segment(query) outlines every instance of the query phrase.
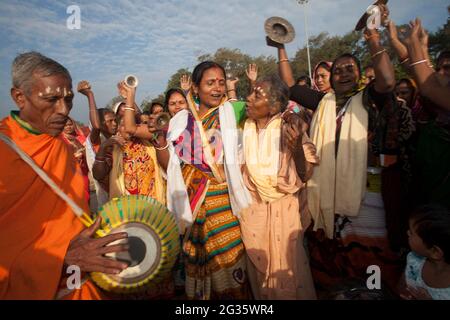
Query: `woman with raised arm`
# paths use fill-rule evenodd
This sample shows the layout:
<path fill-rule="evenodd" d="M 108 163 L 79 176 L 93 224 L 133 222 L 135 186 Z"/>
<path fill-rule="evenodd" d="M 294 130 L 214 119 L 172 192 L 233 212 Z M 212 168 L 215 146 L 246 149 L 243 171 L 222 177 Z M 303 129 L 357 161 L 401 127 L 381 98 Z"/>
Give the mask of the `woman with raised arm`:
<path fill-rule="evenodd" d="M 380 44 L 380 36 L 376 30 L 366 30 L 365 35 L 371 54 L 376 76 L 375 80 L 367 87 L 362 87 L 360 64 L 357 58 L 350 54 L 341 55 L 333 63 L 331 71 L 331 84 L 334 91 L 325 95 L 308 92 L 300 92 L 296 98 L 303 106 L 316 109 L 311 125 L 310 132 L 311 138 L 316 147 L 320 161 L 307 185 L 308 205 L 314 220 L 314 232 L 309 239 L 312 273 L 318 284 L 329 286 L 350 277 L 365 279 L 367 266 L 372 264 L 380 266 L 382 279 L 394 287 L 401 269 L 396 263 L 397 257 L 389 248 L 381 186 L 381 173 L 383 169 L 395 163 L 398 150 L 398 126 L 397 105 L 393 91 L 395 84 L 394 70 L 386 51 Z"/>
<path fill-rule="evenodd" d="M 250 196 L 244 185 L 240 171 L 238 155 L 237 116 L 242 110 L 236 111 L 232 104 L 226 100 L 226 80 L 224 68 L 216 63 L 208 61 L 199 64 L 194 70 L 192 76 L 192 87 L 188 97 L 190 112 L 180 110 L 170 122 L 168 135 L 157 131 L 154 122 L 150 121 L 150 127 L 144 130 L 132 124 L 131 110 L 126 109 L 125 118 L 125 127 L 128 132 L 152 139 L 161 165 L 167 170 L 168 183 L 167 200 L 169 209 L 175 213 L 181 233 L 184 237 L 183 253 L 185 262 L 186 282 L 186 294 L 189 299 L 249 299 L 244 246 L 241 237 L 238 216 L 244 207 L 248 207 L 251 200 Z"/>
<path fill-rule="evenodd" d="M 418 123 L 418 134 L 412 159 L 413 187 L 411 198 L 414 205 L 436 203 L 450 208 L 450 181 L 449 177 L 450 167 L 450 106 L 448 102 L 450 98 L 450 77 L 442 68 L 445 59 L 438 57 L 437 73 L 429 63 L 427 54 L 428 48 L 424 48 L 422 39 L 424 32 L 420 20 L 416 19 L 410 23 L 411 27 L 410 35 L 403 39 L 404 46 L 407 50 L 409 71 L 413 76 L 420 90 L 422 97 L 423 106 L 429 115 L 427 121 Z"/>
<path fill-rule="evenodd" d="M 90 208 L 92 212 L 97 212 L 98 208 L 108 201 L 108 196 L 107 192 L 97 180 L 92 175 L 92 170 L 97 152 L 99 151 L 101 143 L 114 134 L 117 129 L 117 127 L 114 114 L 106 109 L 97 109 L 94 95 L 90 83 L 85 80 L 78 82 L 77 91 L 86 96 L 88 100 L 89 110 L 90 133 L 84 143 L 86 164 L 88 169 L 89 185 L 90 194 L 89 199 Z"/>

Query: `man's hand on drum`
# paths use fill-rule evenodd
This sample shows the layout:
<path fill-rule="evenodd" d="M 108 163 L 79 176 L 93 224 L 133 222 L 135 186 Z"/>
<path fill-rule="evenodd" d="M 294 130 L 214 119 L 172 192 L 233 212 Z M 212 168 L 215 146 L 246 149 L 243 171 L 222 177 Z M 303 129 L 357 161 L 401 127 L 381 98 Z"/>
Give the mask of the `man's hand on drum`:
<path fill-rule="evenodd" d="M 101 238 L 93 238 L 96 231 L 100 228 L 101 219 L 99 216 L 93 225 L 83 231 L 70 242 L 64 261 L 65 265 L 77 265 L 82 272 L 100 272 L 108 274 L 118 274 L 129 266 L 125 263 L 103 256 L 106 254 L 128 251 L 129 247 L 127 243 L 123 243 L 111 245 L 107 245 L 117 240 L 126 239 L 128 237 L 127 233 L 119 233 L 111 234 Z"/>

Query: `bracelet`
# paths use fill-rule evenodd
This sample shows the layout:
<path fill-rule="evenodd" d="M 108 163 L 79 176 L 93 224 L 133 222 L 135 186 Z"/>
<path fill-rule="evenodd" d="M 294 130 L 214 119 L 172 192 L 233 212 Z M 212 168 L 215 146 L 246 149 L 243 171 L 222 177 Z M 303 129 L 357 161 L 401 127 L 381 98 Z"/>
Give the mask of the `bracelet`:
<path fill-rule="evenodd" d="M 289 62 L 289 59 L 282 59 L 277 62 L 278 64 L 282 62 Z"/>
<path fill-rule="evenodd" d="M 406 58 L 402 61 L 401 60 L 400 64 L 404 64 L 405 62 L 409 61 L 409 58 L 408 57 Z"/>
<path fill-rule="evenodd" d="M 166 146 L 159 148 L 155 146 L 155 149 L 159 151 L 161 151 L 167 149 L 169 145 L 169 141 L 168 143 L 167 141 Z"/>
<path fill-rule="evenodd" d="M 427 59 L 422 59 L 424 60 L 420 60 L 416 62 L 410 64 L 409 66 L 411 67 L 419 64 L 424 63 L 428 61 Z"/>
<path fill-rule="evenodd" d="M 372 55 L 371 58 L 373 59 L 377 56 L 387 51 L 386 49 L 383 49 L 379 51 Z"/>
<path fill-rule="evenodd" d="M 237 91 L 234 89 L 231 89 L 227 90 L 227 93 L 233 91 Z"/>
<path fill-rule="evenodd" d="M 95 161 L 96 162 L 104 163 L 106 161 L 104 160 L 100 160 L 96 158 Z"/>
<path fill-rule="evenodd" d="M 235 98 L 231 98 L 227 100 L 230 102 L 238 101 L 239 100 Z"/>
<path fill-rule="evenodd" d="M 135 111 L 135 109 L 130 107 L 124 107 L 123 110 L 128 110 Z"/>

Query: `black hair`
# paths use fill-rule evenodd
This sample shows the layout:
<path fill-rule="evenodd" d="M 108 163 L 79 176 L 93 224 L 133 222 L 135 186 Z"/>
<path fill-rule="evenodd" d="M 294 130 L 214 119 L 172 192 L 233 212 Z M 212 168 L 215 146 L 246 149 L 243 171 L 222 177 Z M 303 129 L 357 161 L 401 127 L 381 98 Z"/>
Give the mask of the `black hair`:
<path fill-rule="evenodd" d="M 264 78 L 259 82 L 264 83 L 269 83 L 270 89 L 270 97 L 273 103 L 280 102 L 280 111 L 283 112 L 286 110 L 289 100 L 289 89 L 287 85 L 283 82 L 277 74 L 274 74 Z"/>
<path fill-rule="evenodd" d="M 98 111 L 100 122 L 103 125 L 105 122 L 105 115 L 109 113 L 110 113 L 115 116 L 115 114 L 111 109 L 107 108 L 99 108 Z"/>
<path fill-rule="evenodd" d="M 301 81 L 305 81 L 308 87 L 311 87 L 311 80 L 308 75 L 304 75 L 300 76 L 296 81 L 296 85 L 297 84 Z"/>
<path fill-rule="evenodd" d="M 354 60 L 357 66 L 358 72 L 361 77 L 361 64 L 359 59 L 354 55 L 350 53 L 344 53 L 336 58 L 333 62 L 332 65 L 330 72 L 330 83 L 332 88 L 334 89 L 333 81 L 332 80 L 333 76 L 333 72 L 336 64 L 338 60 L 345 58 L 350 58 Z"/>
<path fill-rule="evenodd" d="M 442 51 L 438 56 L 436 60 L 437 69 L 438 67 L 439 69 L 439 64 L 440 64 L 442 60 L 446 59 L 450 59 L 450 50 L 444 50 L 446 51 Z"/>
<path fill-rule="evenodd" d="M 406 83 L 408 86 L 409 87 L 414 91 L 416 91 L 416 89 L 412 81 L 410 80 L 412 79 L 406 78 L 403 78 L 399 79 L 396 83 L 396 87 L 402 83 Z"/>
<path fill-rule="evenodd" d="M 149 116 L 151 114 L 149 110 L 145 110 L 147 111 L 144 111 L 140 114 L 143 115 L 148 115 Z"/>
<path fill-rule="evenodd" d="M 316 67 L 315 69 L 316 71 L 319 67 L 323 68 L 329 72 L 331 72 L 331 66 L 327 63 L 324 61 L 320 62 Z"/>
<path fill-rule="evenodd" d="M 177 93 L 178 93 L 183 96 L 183 97 L 186 101 L 187 104 L 187 99 L 185 94 L 183 90 L 179 88 L 171 88 L 166 92 L 165 97 L 164 110 L 165 112 L 169 112 L 168 103 L 170 98 L 172 94 Z"/>
<path fill-rule="evenodd" d="M 202 78 L 205 71 L 212 68 L 217 68 L 221 69 L 224 75 L 224 76 L 226 80 L 226 73 L 224 68 L 219 64 L 215 62 L 211 61 L 204 61 L 197 65 L 194 69 L 192 75 L 192 81 L 195 85 L 199 86 Z"/>
<path fill-rule="evenodd" d="M 447 208 L 434 204 L 423 206 L 414 211 L 410 216 L 410 220 L 414 226 L 417 234 L 428 248 L 435 246 L 439 247 L 444 252 L 444 259 L 446 263 L 450 263 L 450 212 Z"/>
<path fill-rule="evenodd" d="M 159 105 L 160 106 L 164 109 L 164 104 L 160 102 L 154 102 L 152 103 L 151 104 L 150 109 L 150 113 L 153 113 L 154 107 Z"/>
<path fill-rule="evenodd" d="M 367 64 L 364 68 L 364 70 L 371 68 L 374 69 L 374 65 L 371 63 Z"/>

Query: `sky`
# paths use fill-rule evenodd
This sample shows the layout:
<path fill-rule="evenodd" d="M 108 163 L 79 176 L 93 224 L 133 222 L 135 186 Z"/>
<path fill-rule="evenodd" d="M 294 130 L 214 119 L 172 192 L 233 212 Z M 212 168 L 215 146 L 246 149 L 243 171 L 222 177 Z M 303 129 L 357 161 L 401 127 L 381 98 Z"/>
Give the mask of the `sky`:
<path fill-rule="evenodd" d="M 237 48 L 250 55 L 276 55 L 275 49 L 265 45 L 264 21 L 271 16 L 280 16 L 291 22 L 296 30 L 296 36 L 293 42 L 287 45 L 288 54 L 292 57 L 298 49 L 305 46 L 304 8 L 294 0 L 193 0 L 186 1 L 174 0 L 123 0 L 71 1 L 57 0 L 22 1 L 0 0 L 0 119 L 6 116 L 16 107 L 10 96 L 11 80 L 11 63 L 17 54 L 32 50 L 37 51 L 58 61 L 71 72 L 74 89 L 79 81 L 88 79 L 94 91 L 98 108 L 103 107 L 117 94 L 116 84 L 128 74 L 135 74 L 139 80 L 137 95 L 137 104 L 147 97 L 153 98 L 164 91 L 170 76 L 181 68 L 194 69 L 199 55 L 214 52 L 219 48 Z M 358 19 L 373 0 L 310 0 L 307 6 L 308 31 L 311 36 L 327 31 L 330 35 L 342 35 L 353 29 Z M 392 19 L 398 24 L 406 23 L 414 17 L 420 16 L 427 30 L 434 31 L 446 23 L 448 0 L 389 0 L 389 5 Z M 88 116 L 87 98 L 76 92 L 71 117 L 87 124 Z M 81 29 L 69 29 L 66 23 L 71 14 L 66 9 L 73 4 L 80 8 Z"/>

